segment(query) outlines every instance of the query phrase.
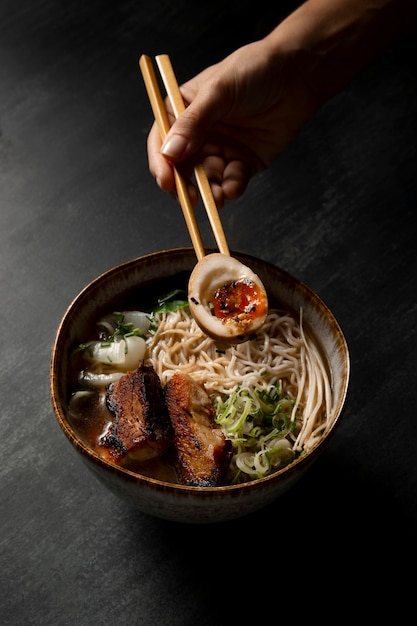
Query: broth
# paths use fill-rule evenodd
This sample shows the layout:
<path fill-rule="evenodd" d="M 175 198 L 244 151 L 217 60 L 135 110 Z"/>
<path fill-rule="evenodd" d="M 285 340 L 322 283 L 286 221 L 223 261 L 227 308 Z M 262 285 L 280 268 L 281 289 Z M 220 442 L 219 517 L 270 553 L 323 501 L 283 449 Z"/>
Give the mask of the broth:
<path fill-rule="evenodd" d="M 115 418 L 108 408 L 106 402 L 106 386 L 99 389 L 90 389 L 85 386 L 80 386 L 79 375 L 88 365 L 84 352 L 75 345 L 70 358 L 68 389 L 68 420 L 77 435 L 83 443 L 92 448 L 99 456 L 103 456 L 103 448 L 100 441 Z M 184 273 L 168 280 L 158 281 L 141 288 L 140 293 L 136 290 L 130 290 L 113 302 L 108 305 L 95 320 L 91 320 L 91 335 L 81 338 L 81 342 L 88 342 L 92 340 L 100 340 L 100 335 L 96 328 L 96 324 L 102 316 L 110 314 L 114 311 L 138 310 L 151 313 L 161 296 L 175 289 L 180 289 L 185 292 L 187 288 L 188 274 Z M 156 458 L 140 462 L 130 459 L 123 460 L 120 465 L 133 472 L 167 482 L 178 483 L 175 470 L 167 458 Z M 305 326 L 303 330 L 314 350 L 323 357 L 323 351 L 313 338 L 309 329 Z M 330 379 L 328 364 L 324 362 L 325 373 L 324 377 Z M 271 307 L 277 306 L 278 302 L 270 302 Z M 293 313 L 287 313 L 294 319 L 298 317 Z M 294 458 L 299 457 L 299 450 Z M 149 358 L 144 359 L 149 363 Z M 247 476 L 246 480 L 252 480 Z"/>

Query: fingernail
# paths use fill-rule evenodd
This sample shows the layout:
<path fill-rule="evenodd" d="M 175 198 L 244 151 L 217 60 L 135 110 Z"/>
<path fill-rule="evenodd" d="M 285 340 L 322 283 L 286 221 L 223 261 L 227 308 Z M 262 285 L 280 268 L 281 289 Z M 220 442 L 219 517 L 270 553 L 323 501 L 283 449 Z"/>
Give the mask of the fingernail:
<path fill-rule="evenodd" d="M 177 159 L 181 157 L 187 145 L 187 139 L 183 136 L 175 134 L 166 139 L 161 148 L 161 153 L 168 158 Z"/>

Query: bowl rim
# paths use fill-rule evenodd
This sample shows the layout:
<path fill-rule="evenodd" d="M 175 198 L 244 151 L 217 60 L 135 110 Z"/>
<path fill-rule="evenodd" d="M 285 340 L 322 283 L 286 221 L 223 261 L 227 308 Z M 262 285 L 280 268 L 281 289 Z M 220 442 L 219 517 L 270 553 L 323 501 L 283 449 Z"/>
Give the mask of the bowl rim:
<path fill-rule="evenodd" d="M 310 464 L 318 457 L 323 447 L 328 445 L 345 411 L 349 388 L 351 366 L 349 348 L 344 334 L 339 323 L 327 305 L 316 292 L 301 280 L 285 270 L 269 262 L 248 254 L 230 250 L 231 255 L 241 259 L 247 264 L 252 261 L 256 264 L 261 264 L 266 270 L 270 268 L 277 272 L 288 281 L 295 283 L 326 312 L 326 319 L 330 319 L 338 339 L 338 343 L 344 355 L 344 374 L 336 413 L 324 439 L 320 440 L 312 449 L 286 466 L 264 477 L 253 479 L 244 483 L 211 487 L 202 487 L 177 484 L 146 476 L 110 462 L 103 458 L 79 438 L 70 426 L 59 400 L 59 379 L 58 374 L 61 344 L 64 344 L 64 334 L 78 303 L 82 300 L 103 281 L 138 264 L 165 256 L 195 254 L 193 247 L 180 247 L 160 250 L 142 255 L 118 264 L 102 272 L 81 289 L 68 305 L 55 333 L 50 357 L 50 397 L 55 416 L 61 429 L 74 448 L 80 453 L 85 461 L 92 461 L 97 467 L 117 475 L 121 475 L 130 482 L 152 486 L 163 491 L 176 493 L 203 492 L 211 495 L 240 492 L 243 488 L 247 491 L 257 490 L 262 484 L 278 482 L 281 475 L 288 476 L 292 473 L 298 472 L 299 468 Z M 206 254 L 218 251 L 211 248 L 205 248 Z"/>

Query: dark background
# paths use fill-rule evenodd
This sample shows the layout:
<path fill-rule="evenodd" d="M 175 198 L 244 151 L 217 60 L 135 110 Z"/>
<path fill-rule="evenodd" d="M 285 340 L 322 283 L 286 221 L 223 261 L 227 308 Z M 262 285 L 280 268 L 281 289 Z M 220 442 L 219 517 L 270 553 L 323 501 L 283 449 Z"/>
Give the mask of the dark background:
<path fill-rule="evenodd" d="M 179 206 L 157 188 L 147 169 L 146 138 L 153 119 L 138 66 L 139 54 L 169 53 L 180 83 L 242 44 L 264 35 L 297 4 L 256 2 L 191 2 L 0 0 L 0 371 L 1 413 L 0 622 L 12 625 L 159 625 L 249 623 L 254 620 L 311 617 L 330 619 L 406 615 L 413 580 L 417 513 L 416 317 L 417 85 L 413 35 L 393 47 L 320 112 L 270 170 L 255 178 L 244 197 L 220 212 L 231 249 L 258 256 L 285 269 L 312 287 L 331 308 L 346 334 L 352 361 L 350 394 L 342 424 L 322 458 L 293 490 L 259 513 L 226 524 L 185 526 L 145 516 L 110 494 L 88 473 L 58 427 L 49 398 L 49 359 L 55 332 L 68 304 L 91 279 L 115 265 L 152 251 L 191 244 Z M 201 220 L 205 244 L 213 243 L 206 223 Z M 329 611 L 329 601 L 336 600 L 337 618 Z"/>

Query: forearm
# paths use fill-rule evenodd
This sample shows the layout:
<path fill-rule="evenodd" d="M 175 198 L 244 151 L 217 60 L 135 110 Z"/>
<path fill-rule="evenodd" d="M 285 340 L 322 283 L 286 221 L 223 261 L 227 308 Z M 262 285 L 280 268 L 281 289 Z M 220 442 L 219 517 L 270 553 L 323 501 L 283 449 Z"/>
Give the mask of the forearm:
<path fill-rule="evenodd" d="M 283 51 L 294 60 L 294 71 L 300 71 L 316 97 L 319 104 L 327 100 L 340 90 L 384 51 L 391 44 L 414 29 L 417 23 L 417 0 L 307 0 L 275 29 L 265 40 L 281 59 Z"/>

